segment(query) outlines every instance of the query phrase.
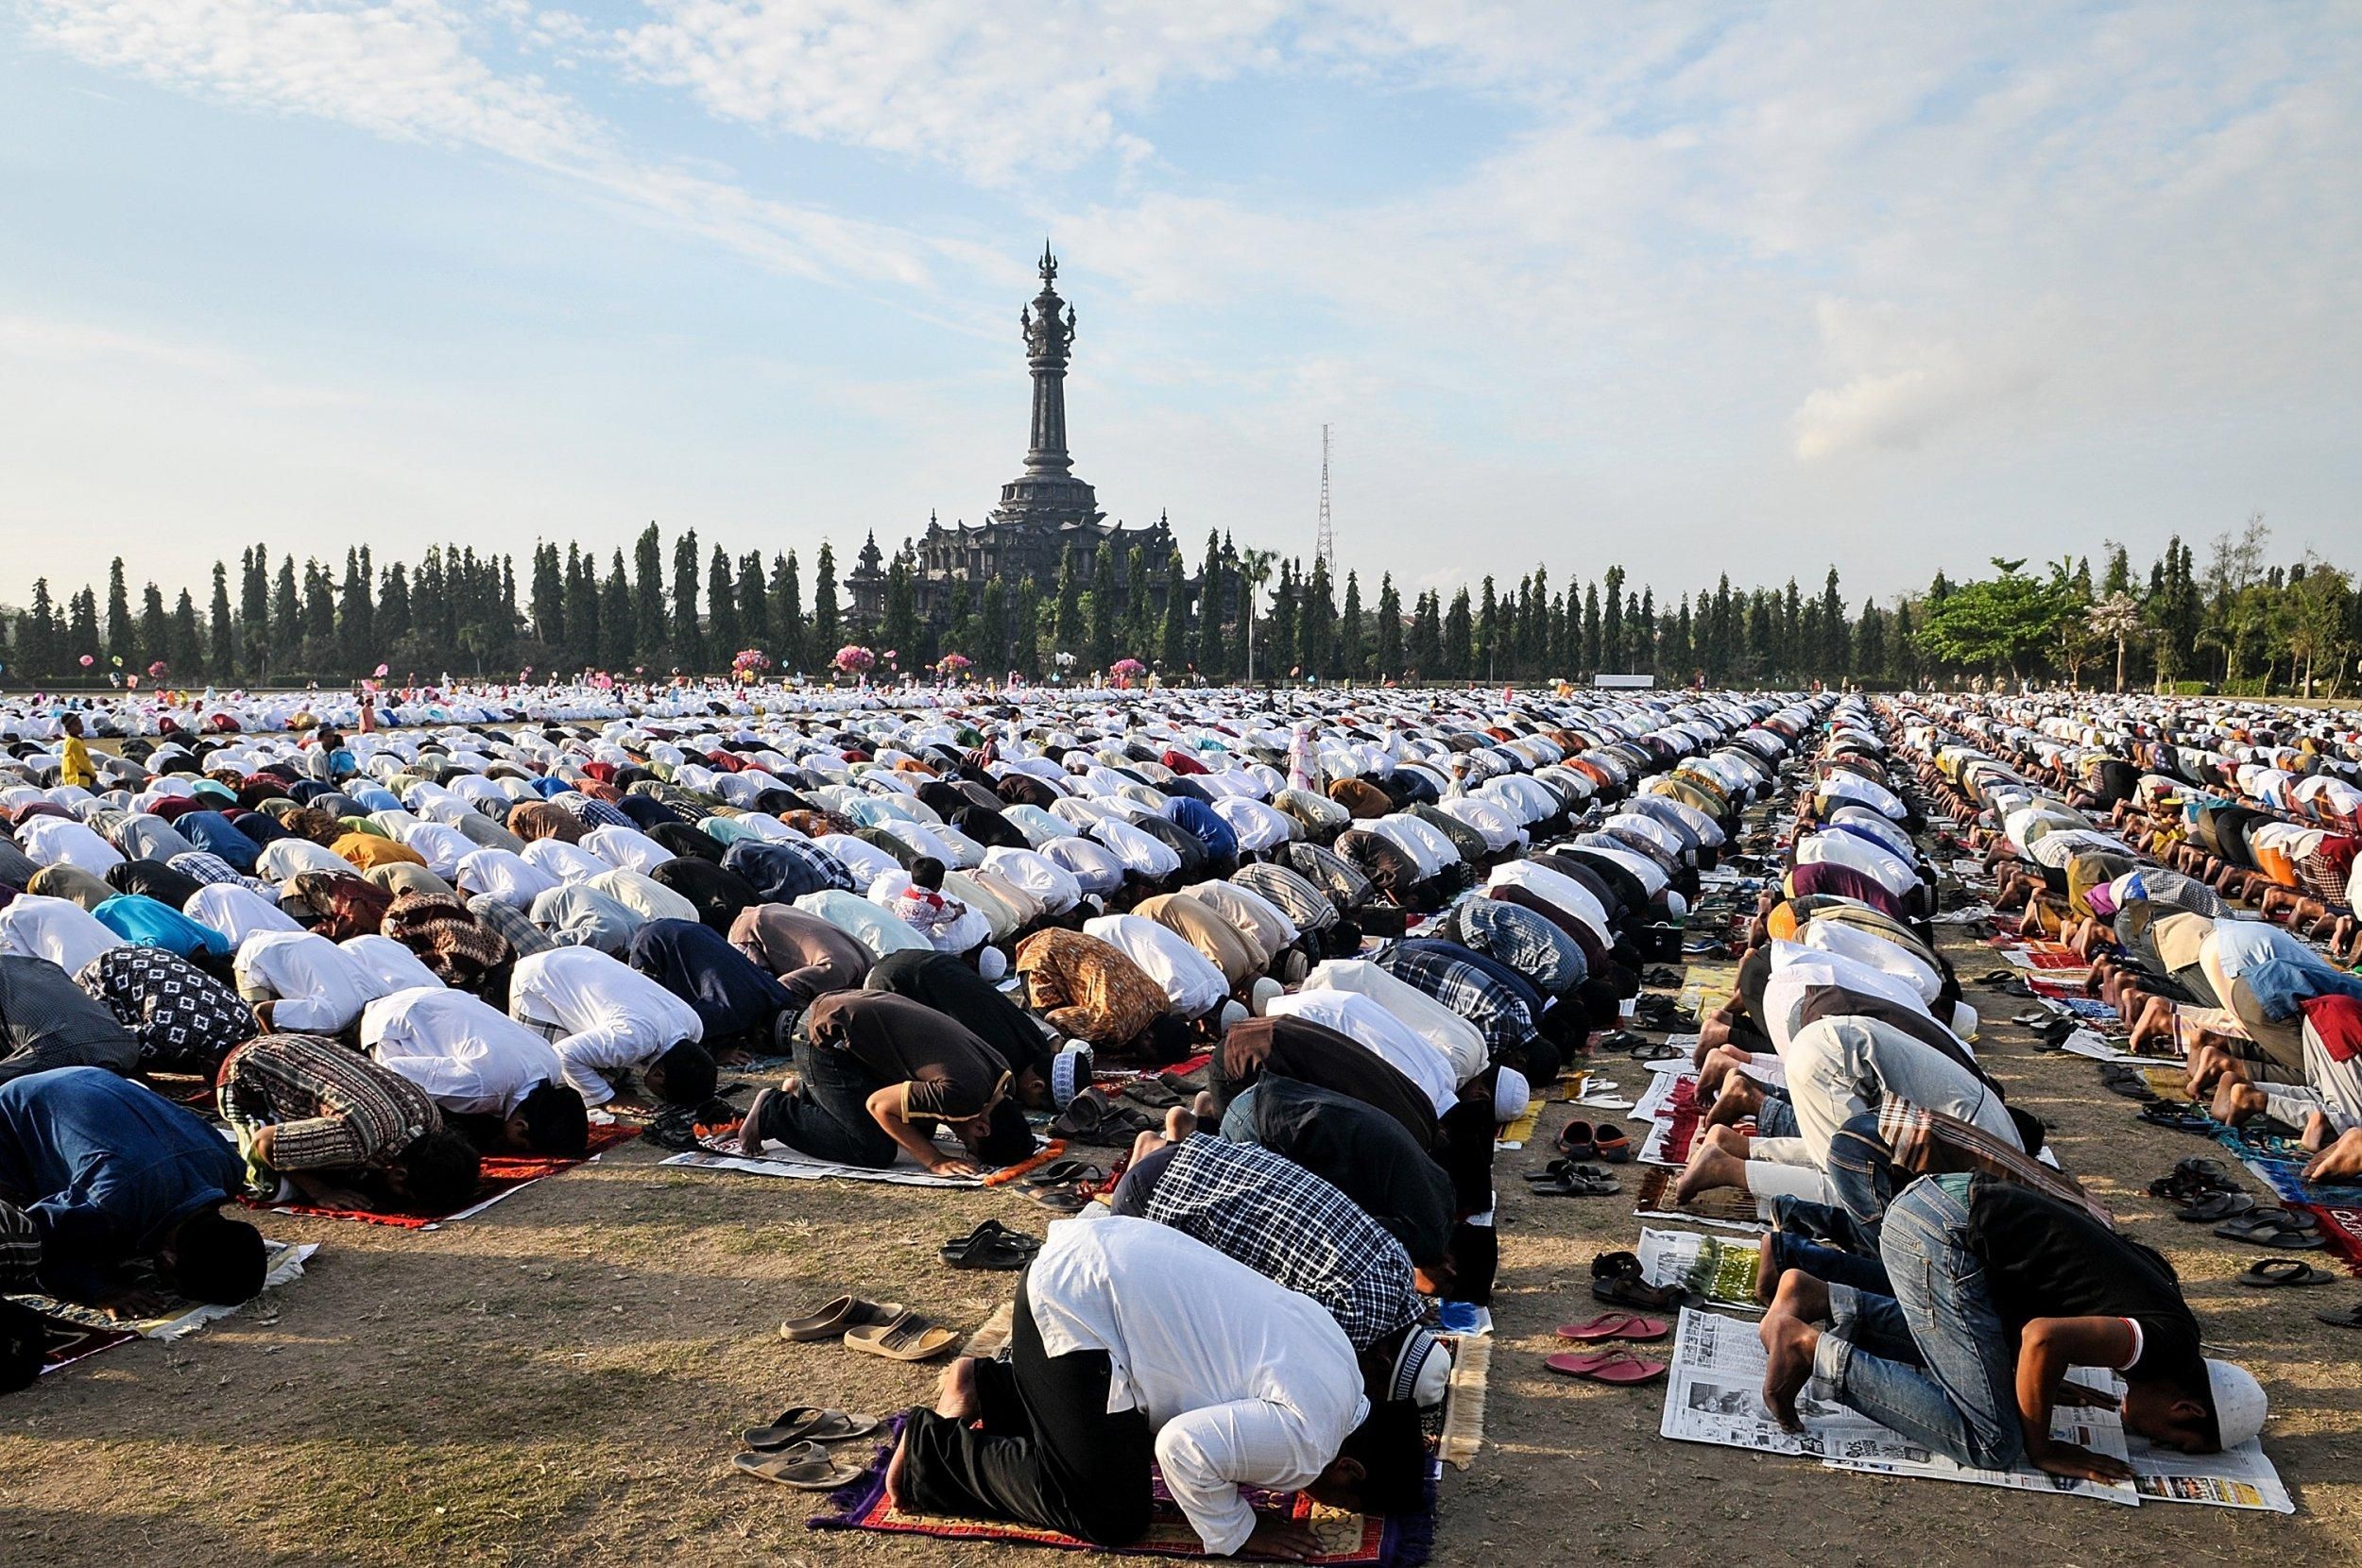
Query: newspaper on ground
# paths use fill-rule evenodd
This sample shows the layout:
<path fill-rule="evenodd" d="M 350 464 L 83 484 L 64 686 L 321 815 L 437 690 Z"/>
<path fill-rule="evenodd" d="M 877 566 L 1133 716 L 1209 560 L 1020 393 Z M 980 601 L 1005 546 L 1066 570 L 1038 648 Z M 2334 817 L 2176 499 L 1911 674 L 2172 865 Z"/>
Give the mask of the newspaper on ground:
<path fill-rule="evenodd" d="M 1757 1245 L 1697 1232 L 1643 1228 L 1637 1252 L 1645 1283 L 1654 1287 L 1682 1286 L 1711 1305 L 1760 1314 L 1754 1293 L 1759 1255 Z"/>

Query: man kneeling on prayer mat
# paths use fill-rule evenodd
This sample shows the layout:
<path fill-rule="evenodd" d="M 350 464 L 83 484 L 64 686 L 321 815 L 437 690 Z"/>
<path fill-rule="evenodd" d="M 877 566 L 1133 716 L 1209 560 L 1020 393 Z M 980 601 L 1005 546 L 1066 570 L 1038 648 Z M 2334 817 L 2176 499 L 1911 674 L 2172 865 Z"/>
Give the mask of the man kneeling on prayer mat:
<path fill-rule="evenodd" d="M 1014 1079 L 1000 1053 L 947 1014 L 893 992 L 840 991 L 822 997 L 807 1011 L 795 1048 L 796 1070 L 777 1089 L 764 1090 L 750 1103 L 740 1139 L 745 1152 L 757 1155 L 765 1141 L 776 1141 L 824 1161 L 883 1169 L 904 1152 L 935 1175 L 969 1175 L 1028 1158 L 1036 1145 L 1015 1093 Z M 950 1127 L 967 1152 L 956 1155 L 934 1141 L 936 1124 Z"/>
<path fill-rule="evenodd" d="M 303 1201 L 339 1209 L 368 1210 L 388 1205 L 429 1214 L 452 1212 L 475 1192 L 481 1158 L 465 1138 L 447 1131 L 434 1103 L 419 1086 L 328 1038 L 274 1032 L 233 1049 L 221 1069 L 218 1109 L 235 1132 L 248 1167 L 249 1190 L 265 1199 Z"/>
<path fill-rule="evenodd" d="M 580 1160 L 588 1150 L 588 1114 L 580 1094 L 566 1083 L 562 1065 L 549 1041 L 472 995 L 444 987 L 407 989 L 368 1004 L 361 1022 L 361 1047 L 378 1065 L 401 1075 L 427 1093 L 451 1127 L 483 1150 Z"/>
<path fill-rule="evenodd" d="M 263 1288 L 266 1250 L 255 1227 L 219 1213 L 242 1184 L 236 1151 L 202 1117 L 144 1086 L 98 1067 L 76 1066 L 26 1075 L 0 1086 L 0 1292 L 42 1292 L 135 1317 L 153 1308 L 130 1270 L 152 1262 L 164 1287 L 192 1301 L 225 1305 L 245 1302 Z"/>
<path fill-rule="evenodd" d="M 1795 1399 L 1816 1376 L 1836 1402 L 1967 1467 L 2008 1470 L 2026 1463 L 2053 1475 L 2114 1483 L 2131 1475 L 2124 1462 L 2051 1438 L 2054 1406 L 2108 1400 L 2062 1382 L 2070 1367 L 2114 1370 L 2125 1379 L 2124 1428 L 2156 1446 L 2192 1454 L 2227 1451 L 2258 1435 L 2268 1413 L 2265 1392 L 2245 1369 L 2200 1355 L 2200 1331 L 2168 1262 L 2081 1208 L 1983 1174 L 1920 1177 L 1891 1201 L 1879 1234 L 1878 1258 L 1888 1287 L 1824 1281 L 1797 1269 L 1782 1274 L 1759 1333 L 1769 1355 L 1763 1400 L 1789 1430 L 1801 1429 Z"/>
<path fill-rule="evenodd" d="M 1370 1387 L 1346 1335 L 1325 1308 L 1172 1228 L 1124 1216 L 1058 1221 L 1018 1287 L 1008 1360 L 957 1359 L 944 1373 L 934 1409 L 914 1409 L 884 1477 L 888 1505 L 932 1514 L 1013 1520 L 1114 1547 L 1138 1540 L 1152 1522 L 1151 1463 L 1208 1553 L 1303 1559 L 1323 1549 L 1313 1530 L 1284 1516 L 1258 1516 L 1242 1489 L 1302 1492 L 1329 1507 L 1376 1515 L 1419 1508 L 1429 1461 L 1414 1405 Z"/>

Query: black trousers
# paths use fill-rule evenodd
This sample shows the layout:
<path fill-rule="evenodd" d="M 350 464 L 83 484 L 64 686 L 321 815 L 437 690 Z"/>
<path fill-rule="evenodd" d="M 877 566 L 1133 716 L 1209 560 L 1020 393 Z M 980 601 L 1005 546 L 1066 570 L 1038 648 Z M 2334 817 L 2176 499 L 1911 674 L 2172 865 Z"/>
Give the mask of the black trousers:
<path fill-rule="evenodd" d="M 913 1508 L 929 1513 L 1012 1520 L 1058 1531 L 1102 1545 L 1126 1544 L 1144 1534 L 1151 1519 L 1153 1435 L 1140 1410 L 1106 1413 L 1111 1367 L 1106 1352 L 1091 1351 L 1049 1357 L 1033 1318 L 1027 1289 L 1020 1285 L 1014 1310 L 1010 1359 L 975 1365 L 980 1419 L 973 1426 L 921 1407 L 909 1416 L 904 1494 Z"/>

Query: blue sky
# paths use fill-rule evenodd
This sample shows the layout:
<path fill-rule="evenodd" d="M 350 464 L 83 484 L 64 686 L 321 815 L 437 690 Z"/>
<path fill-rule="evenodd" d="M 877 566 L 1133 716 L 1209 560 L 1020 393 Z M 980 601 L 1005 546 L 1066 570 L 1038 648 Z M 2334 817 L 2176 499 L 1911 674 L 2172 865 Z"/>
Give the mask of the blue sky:
<path fill-rule="evenodd" d="M 1338 536 L 1346 563 L 1418 588 L 1547 564 L 1557 582 L 1619 562 L 1667 598 L 1712 580 L 1816 579 L 1834 558 L 1857 599 L 2009 555 L 2209 537 L 2261 509 L 2285 556 L 2310 546 L 2362 566 L 2362 12 L 2328 4 L 1943 8 L 1131 0 L 1111 4 L 699 0 L 539 6 L 524 0 L 0 0 L 0 598 L 38 572 L 79 583 L 119 552 L 169 586 L 257 539 L 301 555 L 456 538 L 522 554 L 540 537 L 612 550 L 652 517 L 741 550 L 852 546 L 986 509 L 1022 454 L 1026 400 L 1015 318 L 1047 232 L 1082 320 L 1069 420 L 1079 467 L 1113 515 L 1309 550 L 1322 423 L 1336 425 Z"/>

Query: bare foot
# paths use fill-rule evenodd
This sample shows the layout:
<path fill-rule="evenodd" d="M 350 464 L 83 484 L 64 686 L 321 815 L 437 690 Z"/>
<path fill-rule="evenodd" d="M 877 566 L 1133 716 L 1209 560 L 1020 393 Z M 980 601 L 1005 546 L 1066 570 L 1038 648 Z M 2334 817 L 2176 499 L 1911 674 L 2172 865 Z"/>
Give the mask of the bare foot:
<path fill-rule="evenodd" d="M 1200 1121 L 1218 1121 L 1222 1110 L 1211 1091 L 1200 1091 L 1192 1099 L 1190 1108 Z"/>
<path fill-rule="evenodd" d="M 2304 1179 L 2315 1182 L 2350 1179 L 2362 1175 L 2362 1127 L 2345 1132 L 2304 1167 Z"/>
<path fill-rule="evenodd" d="M 2235 1127 L 2265 1111 L 2268 1102 L 2264 1093 L 2227 1076 L 2217 1086 L 2209 1111 L 2217 1121 Z"/>
<path fill-rule="evenodd" d="M 1827 1284 L 1799 1268 L 1785 1271 L 1772 1299 L 1772 1307 L 1809 1322 L 1818 1323 L 1827 1320 L 1831 1308 Z"/>
<path fill-rule="evenodd" d="M 1702 1141 L 1693 1150 L 1689 1159 L 1676 1184 L 1675 1201 L 1685 1203 L 1708 1191 L 1725 1187 L 1744 1187 L 1746 1183 L 1745 1160 L 1724 1151 L 1710 1142 Z"/>
<path fill-rule="evenodd" d="M 768 1102 L 776 1091 L 765 1089 L 758 1092 L 750 1103 L 741 1126 L 739 1143 L 743 1155 L 757 1156 L 764 1140 L 760 1130 Z"/>
<path fill-rule="evenodd" d="M 1189 1108 L 1175 1105 L 1167 1111 L 1165 1137 L 1174 1143 L 1184 1142 L 1196 1133 L 1201 1116 Z"/>
<path fill-rule="evenodd" d="M 1784 1271 L 1775 1262 L 1774 1244 L 1775 1238 L 1772 1233 L 1767 1231 L 1759 1239 L 1757 1263 L 1754 1285 L 1754 1298 L 1758 1304 L 1767 1306 L 1772 1302 Z"/>
<path fill-rule="evenodd" d="M 1709 1127 L 1732 1126 L 1757 1114 L 1765 1099 L 1762 1090 L 1743 1073 L 1732 1073 L 1725 1080 L 1705 1118 L 1705 1125 Z"/>
<path fill-rule="evenodd" d="M 1767 1367 L 1762 1392 L 1763 1401 L 1785 1429 L 1799 1432 L 1804 1427 L 1794 1403 L 1811 1377 L 1820 1334 L 1810 1324 L 1775 1306 L 1766 1314 L 1758 1333 L 1767 1354 Z"/>
<path fill-rule="evenodd" d="M 906 1476 L 908 1462 L 909 1437 L 907 1429 L 898 1441 L 884 1475 L 883 1500 L 889 1508 L 899 1510 L 902 1507 L 903 1495 L 902 1489 Z"/>
<path fill-rule="evenodd" d="M 975 1419 L 981 1411 L 976 1393 L 975 1357 L 960 1356 L 951 1361 L 940 1374 L 934 1409 L 939 1416 L 963 1422 Z"/>

